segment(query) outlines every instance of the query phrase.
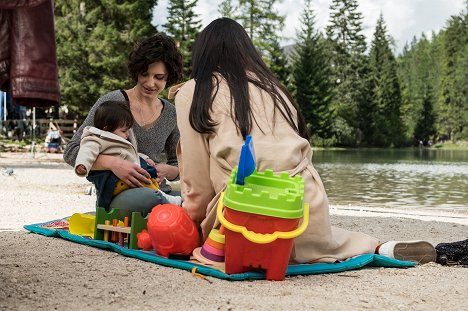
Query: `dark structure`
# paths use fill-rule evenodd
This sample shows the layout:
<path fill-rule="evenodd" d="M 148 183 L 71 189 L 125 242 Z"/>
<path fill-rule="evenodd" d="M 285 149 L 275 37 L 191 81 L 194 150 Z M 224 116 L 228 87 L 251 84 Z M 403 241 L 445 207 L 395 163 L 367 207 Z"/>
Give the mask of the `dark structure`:
<path fill-rule="evenodd" d="M 58 105 L 60 99 L 54 27 L 53 0 L 0 0 L 0 90 L 11 92 L 14 103 L 18 105 L 30 107 L 48 107 Z"/>

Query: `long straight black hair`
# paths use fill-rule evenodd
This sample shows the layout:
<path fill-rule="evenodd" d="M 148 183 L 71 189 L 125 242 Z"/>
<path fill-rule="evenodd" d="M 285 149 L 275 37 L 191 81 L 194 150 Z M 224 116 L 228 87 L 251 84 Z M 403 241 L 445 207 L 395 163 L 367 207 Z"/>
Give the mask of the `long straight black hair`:
<path fill-rule="evenodd" d="M 227 18 L 220 18 L 211 22 L 198 36 L 194 44 L 192 54 L 192 72 L 191 77 L 195 79 L 196 83 L 189 119 L 192 128 L 200 133 L 213 133 L 216 125 L 210 114 L 213 101 L 218 91 L 219 85 L 219 78 L 216 73 L 220 74 L 226 80 L 230 90 L 231 98 L 231 114 L 238 131 L 242 134 L 244 139 L 251 131 L 253 122 L 256 122 L 251 110 L 249 94 L 248 83 L 252 83 L 270 94 L 275 106 L 274 111 L 275 115 L 278 110 L 286 121 L 300 136 L 309 140 L 309 136 L 302 113 L 290 94 L 274 75 L 263 61 L 244 28 L 234 20 Z M 297 127 L 291 110 L 282 95 L 283 93 L 294 106 L 297 112 Z"/>

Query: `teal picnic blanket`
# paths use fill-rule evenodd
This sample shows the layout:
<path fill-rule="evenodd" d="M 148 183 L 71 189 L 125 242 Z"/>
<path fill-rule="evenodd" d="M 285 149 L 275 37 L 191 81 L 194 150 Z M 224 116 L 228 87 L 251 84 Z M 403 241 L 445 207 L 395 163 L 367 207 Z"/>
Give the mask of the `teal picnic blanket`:
<path fill-rule="evenodd" d="M 235 274 L 228 274 L 216 268 L 203 265 L 192 261 L 188 261 L 171 259 L 159 256 L 152 251 L 147 251 L 130 249 L 123 247 L 116 243 L 99 240 L 95 240 L 83 236 L 72 234 L 68 231 L 68 217 L 66 218 L 37 224 L 25 225 L 24 228 L 28 231 L 50 237 L 57 237 L 77 243 L 99 248 L 113 251 L 122 255 L 135 258 L 164 266 L 176 268 L 191 271 L 195 267 L 197 273 L 222 279 L 235 281 L 244 280 L 265 279 L 265 273 L 261 271 L 253 271 Z M 341 262 L 331 263 L 295 264 L 289 265 L 286 272 L 286 276 L 307 275 L 329 273 L 334 273 L 363 268 L 364 267 L 388 267 L 401 268 L 412 267 L 416 265 L 414 262 L 402 261 L 375 254 L 364 254 Z"/>

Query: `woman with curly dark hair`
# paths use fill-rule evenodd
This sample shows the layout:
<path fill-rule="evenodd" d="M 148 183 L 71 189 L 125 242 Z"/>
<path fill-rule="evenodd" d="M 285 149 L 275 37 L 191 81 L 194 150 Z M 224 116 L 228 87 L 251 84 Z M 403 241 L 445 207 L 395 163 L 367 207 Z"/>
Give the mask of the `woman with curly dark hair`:
<path fill-rule="evenodd" d="M 127 101 L 135 121 L 132 128 L 137 144 L 138 152 L 145 154 L 154 161 L 157 174 L 159 180 L 174 180 L 179 176 L 179 172 L 176 155 L 176 146 L 179 139 L 175 107 L 169 102 L 158 97 L 165 88 L 177 83 L 182 77 L 182 57 L 173 39 L 165 34 L 158 33 L 137 43 L 129 54 L 128 63 L 129 76 L 134 84 L 132 88 L 125 90 L 115 90 L 108 93 L 98 99 L 91 109 L 84 122 L 68 143 L 64 153 L 64 160 L 73 167 L 80 147 L 80 139 L 85 127 L 94 125 L 93 120 L 96 110 L 104 101 Z M 113 156 L 99 155 L 93 166 L 93 170 L 110 170 L 121 180 L 131 187 L 133 191 L 125 191 L 125 197 L 115 196 L 109 207 L 125 208 L 130 201 L 132 210 L 146 212 L 159 202 L 153 201 L 154 195 L 144 193 L 150 189 L 143 187 L 143 183 L 150 183 L 149 174 L 137 164 Z M 166 163 L 162 163 L 162 155 L 164 151 L 166 158 Z M 162 190 L 167 190 L 162 184 Z"/>

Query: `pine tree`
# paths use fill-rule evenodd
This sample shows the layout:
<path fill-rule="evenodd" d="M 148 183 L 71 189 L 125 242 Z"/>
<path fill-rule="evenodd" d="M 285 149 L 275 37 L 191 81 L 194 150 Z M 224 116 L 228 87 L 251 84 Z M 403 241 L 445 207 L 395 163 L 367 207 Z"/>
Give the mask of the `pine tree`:
<path fill-rule="evenodd" d="M 232 0 L 224 0 L 220 2 L 218 11 L 221 16 L 221 17 L 225 17 L 233 19 L 236 19 L 237 17 L 236 12 L 237 8 L 236 7 L 232 2 Z"/>
<path fill-rule="evenodd" d="M 466 7 L 464 12 L 457 16 L 452 16 L 444 33 L 444 56 L 445 61 L 444 66 L 442 82 L 442 101 L 440 105 L 439 127 L 442 137 L 451 140 L 468 139 L 468 93 L 467 89 L 468 73 L 468 33 L 468 1 L 465 1 Z"/>
<path fill-rule="evenodd" d="M 332 126 L 333 110 L 331 109 L 332 91 L 333 84 L 330 79 L 331 71 L 328 63 L 329 61 L 324 49 L 324 40 L 319 32 L 315 30 L 315 19 L 313 11 L 311 7 L 311 0 L 306 0 L 304 11 L 301 17 L 302 28 L 298 35 L 295 55 L 293 57 L 293 74 L 295 89 L 295 98 L 303 113 L 310 131 L 314 140 L 320 138 L 322 141 L 332 136 Z"/>
<path fill-rule="evenodd" d="M 398 67 L 402 93 L 402 105 L 401 109 L 402 117 L 402 121 L 406 130 L 405 135 L 408 139 L 413 137 L 414 131 L 422 109 L 422 105 L 428 83 L 428 81 L 432 81 L 432 76 L 431 69 L 434 65 L 432 59 L 430 42 L 423 33 L 420 39 L 413 37 L 410 46 L 404 50 L 398 61 Z"/>
<path fill-rule="evenodd" d="M 266 63 L 270 66 L 275 53 L 276 53 L 279 38 L 278 35 L 282 31 L 284 24 L 285 16 L 280 14 L 274 9 L 274 5 L 279 0 L 239 0 L 239 20 L 248 33 L 254 44 Z"/>
<path fill-rule="evenodd" d="M 278 79 L 288 90 L 291 86 L 290 77 L 291 74 L 287 59 L 285 54 L 283 48 L 281 48 L 278 40 L 276 40 L 271 43 L 272 48 L 270 58 L 270 68 L 275 75 Z"/>
<path fill-rule="evenodd" d="M 417 141 L 422 141 L 424 145 L 428 144 L 429 140 L 431 140 L 436 133 L 435 124 L 435 118 L 433 106 L 433 102 L 431 88 L 429 84 L 426 87 L 426 91 L 423 100 L 422 110 L 415 129 L 414 136 Z"/>
<path fill-rule="evenodd" d="M 413 101 L 411 97 L 412 84 L 414 83 L 412 77 L 413 75 L 410 73 L 413 67 L 412 58 L 412 51 L 411 51 L 408 43 L 406 43 L 402 51 L 402 54 L 397 58 L 398 72 L 399 79 L 401 88 L 402 100 L 401 112 L 403 125 L 406 130 L 404 134 L 405 138 L 407 139 L 412 136 L 413 132 L 414 126 L 411 126 L 412 120 L 410 112 L 412 108 L 411 104 Z"/>
<path fill-rule="evenodd" d="M 397 63 L 398 75 L 400 83 L 402 99 L 402 105 L 400 110 L 401 112 L 403 125 L 406 129 L 409 127 L 405 126 L 409 123 L 408 113 L 409 107 L 409 86 L 411 83 L 411 79 L 409 73 L 410 64 L 409 59 L 410 52 L 408 43 L 406 43 L 403 48 L 402 53 L 396 59 Z M 409 133 L 405 132 L 404 134 L 406 138 Z"/>
<path fill-rule="evenodd" d="M 406 130 L 409 136 L 414 134 L 422 113 L 428 86 L 431 90 L 434 114 L 436 115 L 435 124 L 436 131 L 435 138 L 441 140 L 447 140 L 468 139 L 467 121 L 468 117 L 468 94 L 466 86 L 468 79 L 468 29 L 468 20 L 467 16 L 468 6 L 468 1 L 465 1 L 466 7 L 462 13 L 449 19 L 446 28 L 437 34 L 433 33 L 430 41 L 423 33 L 418 41 L 415 36 L 410 45 L 405 48 L 398 60 L 399 75 L 401 83 L 403 101 L 402 114 Z"/>
<path fill-rule="evenodd" d="M 259 48 L 257 43 L 260 41 L 260 34 L 259 30 L 264 14 L 263 15 L 264 8 L 260 2 L 263 0 L 238 0 L 239 4 L 238 8 L 240 13 L 239 18 L 240 22 L 246 30 L 254 44 Z"/>
<path fill-rule="evenodd" d="M 334 106 L 337 113 L 334 126 L 336 131 L 339 145 L 350 146 L 359 144 L 361 139 L 359 129 L 360 117 L 358 113 L 361 106 L 367 106 L 370 100 L 367 89 L 369 81 L 367 77 L 368 73 L 365 36 L 362 33 L 362 14 L 357 11 L 358 5 L 356 0 L 333 0 L 330 9 L 330 19 L 326 29 L 330 52 L 333 71 L 332 75 L 335 86 Z"/>
<path fill-rule="evenodd" d="M 183 56 L 184 66 L 184 74 L 185 78 L 189 78 L 191 71 L 191 50 L 196 37 L 201 28 L 201 22 L 198 18 L 198 15 L 193 11 L 199 0 L 185 1 L 187 0 L 170 0 L 168 7 L 168 17 L 167 22 L 164 26 L 167 31 L 176 41 Z"/>
<path fill-rule="evenodd" d="M 279 0 L 239 0 L 235 5 L 232 0 L 225 0 L 220 3 L 219 13 L 223 16 L 238 20 L 246 30 L 253 42 L 256 48 L 266 63 L 277 77 L 286 87 L 290 87 L 290 70 L 287 58 L 283 50 L 280 46 L 281 37 L 277 35 L 282 31 L 284 24 L 285 16 L 278 13 L 274 8 L 275 3 Z"/>
<path fill-rule="evenodd" d="M 422 110 L 424 98 L 426 97 L 428 86 L 431 90 L 431 94 L 437 94 L 434 90 L 435 80 L 436 82 L 436 76 L 440 75 L 440 72 L 436 72 L 434 69 L 440 67 L 437 65 L 438 57 L 434 56 L 432 42 L 428 39 L 424 33 L 421 36 L 421 37 L 413 47 L 412 63 L 413 68 L 411 72 L 413 76 L 412 78 L 413 82 L 411 88 L 411 97 L 412 99 L 410 112 L 412 120 L 412 127 L 409 131 L 414 132 Z"/>
<path fill-rule="evenodd" d="M 57 55 L 62 104 L 67 106 L 69 110 L 85 114 L 98 98 L 111 90 L 128 87 L 129 83 L 126 65 L 127 56 L 134 43 L 146 36 L 153 34 L 157 30 L 151 24 L 153 6 L 157 5 L 157 0 L 142 0 L 135 2 L 126 2 L 114 0 L 109 0 L 104 3 L 97 1 L 63 0 L 56 0 L 54 4 L 55 23 L 57 47 Z"/>
<path fill-rule="evenodd" d="M 361 129 L 364 134 L 364 139 L 369 145 L 385 147 L 399 145 L 403 142 L 402 131 L 402 125 L 400 112 L 401 104 L 401 94 L 400 85 L 397 72 L 396 60 L 390 48 L 391 39 L 388 35 L 382 13 L 378 19 L 371 47 L 369 60 L 370 66 L 370 75 L 372 83 L 372 99 L 371 104 L 361 111 L 360 115 L 364 114 L 361 124 Z"/>

